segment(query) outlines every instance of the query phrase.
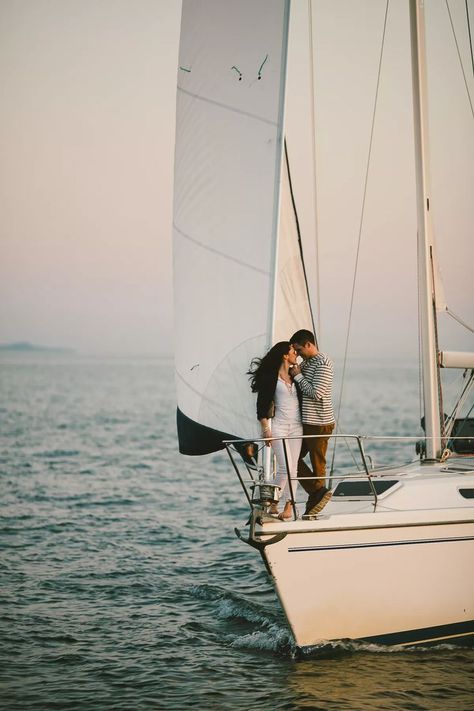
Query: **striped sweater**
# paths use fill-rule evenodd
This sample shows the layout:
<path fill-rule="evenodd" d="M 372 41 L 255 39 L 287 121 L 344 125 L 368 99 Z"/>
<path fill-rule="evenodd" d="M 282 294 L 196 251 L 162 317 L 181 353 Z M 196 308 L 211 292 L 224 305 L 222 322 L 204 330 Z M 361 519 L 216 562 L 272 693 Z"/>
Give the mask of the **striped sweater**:
<path fill-rule="evenodd" d="M 302 373 L 296 375 L 294 379 L 302 394 L 302 420 L 304 424 L 319 425 L 327 425 L 335 422 L 332 403 L 333 363 L 325 354 L 320 353 L 303 362 L 301 367 Z"/>

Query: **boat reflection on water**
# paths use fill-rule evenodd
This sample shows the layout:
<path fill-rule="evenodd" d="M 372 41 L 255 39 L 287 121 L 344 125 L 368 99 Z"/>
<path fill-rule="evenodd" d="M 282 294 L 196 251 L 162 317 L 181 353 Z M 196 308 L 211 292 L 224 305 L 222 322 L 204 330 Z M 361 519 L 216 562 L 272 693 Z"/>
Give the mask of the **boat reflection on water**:
<path fill-rule="evenodd" d="M 451 704 L 455 699 L 456 708 L 469 708 L 472 704 L 472 679 L 467 678 L 465 662 L 469 661 L 463 650 L 457 650 L 459 665 L 457 670 L 447 663 L 453 656 L 453 651 L 449 646 L 434 648 L 428 654 L 426 649 L 413 649 L 400 651 L 395 648 L 379 648 L 361 643 L 342 642 L 333 646 L 329 645 L 311 650 L 307 659 L 305 654 L 285 680 L 289 698 L 294 700 L 295 708 L 346 709 L 350 710 L 377 711 L 382 708 L 392 711 L 409 708 L 411 704 L 419 704 L 419 708 L 454 708 Z"/>

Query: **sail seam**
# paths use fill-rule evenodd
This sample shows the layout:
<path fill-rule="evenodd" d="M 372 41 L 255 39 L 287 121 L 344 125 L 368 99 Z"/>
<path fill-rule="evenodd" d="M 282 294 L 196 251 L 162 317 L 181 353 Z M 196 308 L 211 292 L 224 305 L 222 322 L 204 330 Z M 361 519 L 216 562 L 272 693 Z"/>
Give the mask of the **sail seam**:
<path fill-rule="evenodd" d="M 269 125 L 275 127 L 279 125 L 275 122 L 252 113 L 234 107 L 200 95 L 189 91 L 178 86 L 177 90 L 195 99 L 230 111 L 234 113 L 248 117 Z"/>
<path fill-rule="evenodd" d="M 201 398 L 201 401 L 206 402 L 216 407 L 216 409 L 221 411 L 224 410 L 226 414 L 230 413 L 237 417 L 242 413 L 236 410 L 231 408 L 228 401 L 224 404 L 207 396 L 203 393 L 191 385 L 189 383 L 179 372 L 175 367 L 175 373 L 177 377 L 181 380 L 184 385 L 190 389 L 193 393 Z M 200 403 L 199 410 L 201 407 Z"/>
<path fill-rule="evenodd" d="M 269 276 L 269 272 L 265 270 L 261 269 L 250 264 L 218 250 L 214 248 L 204 244 L 198 240 L 190 236 L 177 227 L 173 221 L 173 226 L 176 232 L 184 238 L 196 245 L 206 250 L 242 266 L 261 274 L 265 276 Z"/>

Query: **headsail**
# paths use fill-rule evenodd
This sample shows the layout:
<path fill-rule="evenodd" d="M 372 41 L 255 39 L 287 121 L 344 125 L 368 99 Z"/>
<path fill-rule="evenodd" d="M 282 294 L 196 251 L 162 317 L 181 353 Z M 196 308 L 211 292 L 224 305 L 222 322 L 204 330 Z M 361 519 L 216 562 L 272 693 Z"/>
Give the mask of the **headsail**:
<path fill-rule="evenodd" d="M 277 267 L 276 274 L 276 294 L 273 341 L 287 340 L 299 328 L 305 328 L 315 331 L 314 322 L 310 303 L 299 230 L 298 214 L 292 190 L 288 150 L 285 144 L 281 177 L 281 193 Z"/>
<path fill-rule="evenodd" d="M 219 450 L 222 434 L 253 436 L 256 426 L 254 404 L 245 373 L 252 358 L 265 352 L 271 338 L 278 215 L 278 199 L 289 4 L 287 0 L 242 0 L 238 3 L 221 0 L 184 0 L 183 5 L 178 77 L 174 201 L 175 362 L 180 429 L 180 451 L 191 455 Z M 195 447 L 194 429 L 199 430 L 199 448 Z"/>

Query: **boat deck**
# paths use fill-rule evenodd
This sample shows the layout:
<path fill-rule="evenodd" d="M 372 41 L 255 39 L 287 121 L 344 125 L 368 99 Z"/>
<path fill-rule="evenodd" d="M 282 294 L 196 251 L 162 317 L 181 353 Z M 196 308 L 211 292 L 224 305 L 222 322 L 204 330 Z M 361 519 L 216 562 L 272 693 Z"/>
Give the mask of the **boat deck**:
<path fill-rule="evenodd" d="M 311 520 L 303 520 L 299 512 L 297 520 L 281 521 L 268 515 L 263 511 L 255 518 L 255 535 L 265 535 L 283 531 L 288 532 L 366 527 L 371 528 L 414 525 L 426 525 L 439 523 L 469 521 L 474 520 L 474 457 L 450 459 L 446 463 L 432 462 L 415 462 L 405 466 L 373 471 L 370 476 L 375 489 L 385 489 L 374 498 L 367 485 L 367 479 L 357 474 L 348 476 L 337 483 L 333 490 L 333 497 L 322 511 Z M 361 495 L 356 490 L 358 484 L 365 486 Z M 304 503 L 297 505 L 297 510 L 304 510 Z"/>

